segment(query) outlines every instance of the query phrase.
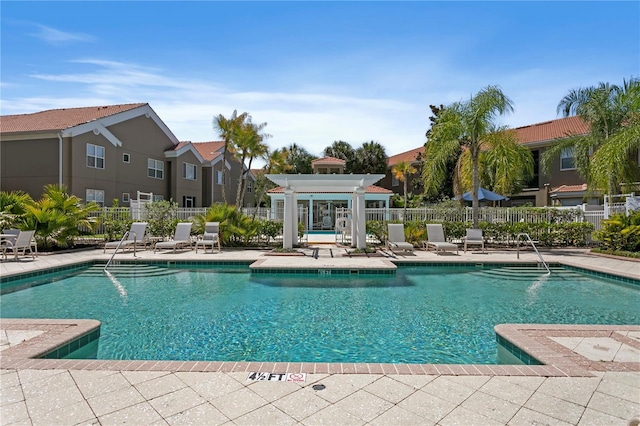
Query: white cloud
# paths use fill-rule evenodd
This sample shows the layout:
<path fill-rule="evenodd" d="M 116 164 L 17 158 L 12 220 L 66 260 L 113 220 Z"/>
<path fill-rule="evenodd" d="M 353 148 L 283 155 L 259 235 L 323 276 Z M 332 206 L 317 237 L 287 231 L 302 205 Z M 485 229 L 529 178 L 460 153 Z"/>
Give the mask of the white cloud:
<path fill-rule="evenodd" d="M 41 39 L 47 43 L 53 45 L 58 45 L 76 42 L 92 42 L 96 39 L 90 35 L 82 33 L 72 33 L 63 31 L 47 26 L 39 24 L 34 24 L 38 30 L 37 32 L 32 34 L 34 36 Z"/>

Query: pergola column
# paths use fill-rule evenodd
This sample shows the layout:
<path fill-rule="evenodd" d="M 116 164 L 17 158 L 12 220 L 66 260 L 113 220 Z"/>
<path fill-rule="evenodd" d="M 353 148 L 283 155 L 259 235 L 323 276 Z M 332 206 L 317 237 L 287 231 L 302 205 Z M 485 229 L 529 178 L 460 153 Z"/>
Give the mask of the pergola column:
<path fill-rule="evenodd" d="M 289 189 L 284 189 L 284 218 L 283 235 L 283 249 L 292 249 L 297 241 L 297 225 L 298 221 L 297 204 L 297 199 L 293 190 Z"/>
<path fill-rule="evenodd" d="M 366 222 L 365 199 L 365 189 L 359 187 L 354 192 L 353 198 L 354 200 L 354 204 L 352 220 L 353 221 L 352 225 L 356 230 L 355 236 L 352 233 L 352 241 L 356 243 L 356 248 L 361 249 L 366 249 Z"/>

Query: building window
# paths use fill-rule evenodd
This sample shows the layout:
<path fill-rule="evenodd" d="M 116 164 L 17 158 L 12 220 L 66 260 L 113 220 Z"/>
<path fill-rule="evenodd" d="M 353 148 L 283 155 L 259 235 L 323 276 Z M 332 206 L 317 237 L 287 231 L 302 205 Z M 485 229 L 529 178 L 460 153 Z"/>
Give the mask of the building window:
<path fill-rule="evenodd" d="M 162 195 L 155 195 L 154 193 L 153 197 L 153 201 L 160 201 L 164 200 L 164 196 Z"/>
<path fill-rule="evenodd" d="M 88 143 L 87 146 L 87 167 L 100 169 L 104 169 L 105 161 L 105 151 L 104 147 Z"/>
<path fill-rule="evenodd" d="M 191 196 L 183 196 L 183 207 L 186 208 L 194 208 L 196 203 L 196 198 Z"/>
<path fill-rule="evenodd" d="M 188 163 L 183 163 L 183 178 L 185 179 L 192 180 L 196 180 L 197 176 L 196 165 L 195 165 Z"/>
<path fill-rule="evenodd" d="M 249 193 L 251 193 L 253 189 L 253 181 L 249 179 L 248 178 L 246 185 L 246 191 Z"/>
<path fill-rule="evenodd" d="M 129 203 L 130 201 L 130 193 L 122 193 L 122 198 L 121 198 L 123 203 Z"/>
<path fill-rule="evenodd" d="M 575 169 L 575 160 L 573 148 L 566 148 L 562 150 L 561 155 L 561 165 L 560 169 L 563 170 L 570 170 Z"/>
<path fill-rule="evenodd" d="M 219 185 L 224 185 L 225 183 L 225 174 L 221 171 L 216 171 L 216 183 Z"/>
<path fill-rule="evenodd" d="M 130 154 L 126 153 L 123 153 L 123 162 L 126 163 L 130 163 Z"/>
<path fill-rule="evenodd" d="M 160 179 L 163 179 L 164 163 L 163 161 L 156 160 L 152 159 L 148 159 L 148 177 Z"/>
<path fill-rule="evenodd" d="M 400 184 L 400 182 L 398 178 L 394 176 L 392 176 L 392 186 L 399 186 Z"/>
<path fill-rule="evenodd" d="M 86 197 L 85 199 L 87 203 L 92 202 L 94 202 L 101 206 L 104 206 L 104 190 L 86 189 Z"/>
<path fill-rule="evenodd" d="M 533 160 L 533 175 L 531 179 L 523 186 L 526 188 L 539 188 L 539 161 L 540 159 L 539 150 L 533 150 L 531 152 Z"/>

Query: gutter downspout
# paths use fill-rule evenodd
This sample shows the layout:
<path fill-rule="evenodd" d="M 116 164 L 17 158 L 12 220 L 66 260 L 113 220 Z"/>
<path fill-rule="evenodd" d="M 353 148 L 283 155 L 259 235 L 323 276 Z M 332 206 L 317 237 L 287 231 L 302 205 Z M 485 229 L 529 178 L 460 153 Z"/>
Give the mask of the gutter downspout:
<path fill-rule="evenodd" d="M 59 185 L 62 186 L 63 182 L 63 144 L 62 133 L 61 131 L 58 135 L 59 143 Z"/>

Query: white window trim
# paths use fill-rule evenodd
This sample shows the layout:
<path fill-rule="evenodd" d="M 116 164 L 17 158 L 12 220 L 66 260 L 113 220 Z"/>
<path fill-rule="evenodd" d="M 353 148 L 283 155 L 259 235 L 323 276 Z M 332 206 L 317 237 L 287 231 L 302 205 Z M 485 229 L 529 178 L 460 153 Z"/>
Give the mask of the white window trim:
<path fill-rule="evenodd" d="M 155 179 L 164 179 L 164 161 L 160 160 L 156 160 L 151 158 L 148 158 L 148 166 L 147 177 Z M 154 171 L 154 175 L 153 176 L 149 175 L 149 174 L 150 169 Z M 161 176 L 159 178 L 158 176 L 158 172 L 161 172 Z M 150 163 L 153 162 L 152 164 Z"/>
<path fill-rule="evenodd" d="M 225 184 L 225 179 L 226 174 L 221 171 L 216 171 L 216 184 L 219 185 L 224 186 Z"/>
<path fill-rule="evenodd" d="M 100 206 L 104 206 L 104 199 L 105 197 L 104 190 L 100 190 L 92 189 L 87 188 L 85 192 L 85 201 L 88 203 L 92 201 L 93 201 L 100 205 Z"/>
<path fill-rule="evenodd" d="M 197 180 L 197 166 L 193 164 L 185 162 L 183 162 L 183 169 L 182 173 L 183 175 L 183 179 L 195 181 Z M 188 177 L 188 175 L 187 171 L 190 167 L 193 171 L 193 177 Z"/>
<path fill-rule="evenodd" d="M 86 165 L 88 168 L 103 169 L 105 168 L 105 149 L 103 146 L 87 143 L 86 146 Z M 91 155 L 89 153 L 89 147 L 94 147 L 95 154 Z M 97 167 L 98 159 L 102 159 L 102 167 Z M 94 158 L 94 164 L 93 166 L 89 164 L 89 158 Z M 102 156 L 99 156 L 97 153 L 98 149 L 102 150 Z"/>
<path fill-rule="evenodd" d="M 196 200 L 194 199 L 197 197 L 191 196 L 184 196 L 183 199 L 183 207 L 186 208 L 194 208 Z M 187 206 L 187 200 L 189 200 L 191 205 Z"/>
<path fill-rule="evenodd" d="M 576 170 L 575 163 L 575 157 L 573 148 L 566 148 L 561 151 L 560 158 L 560 170 L 563 171 Z M 567 159 L 569 158 L 573 158 L 574 167 L 566 168 L 563 167 L 563 159 Z M 571 155 L 567 155 L 570 151 Z"/>
<path fill-rule="evenodd" d="M 121 201 L 124 203 L 129 203 L 130 201 L 130 193 L 122 193 L 122 196 Z"/>
<path fill-rule="evenodd" d="M 126 163 L 130 163 L 130 154 L 126 153 L 123 153 L 123 162 Z"/>

